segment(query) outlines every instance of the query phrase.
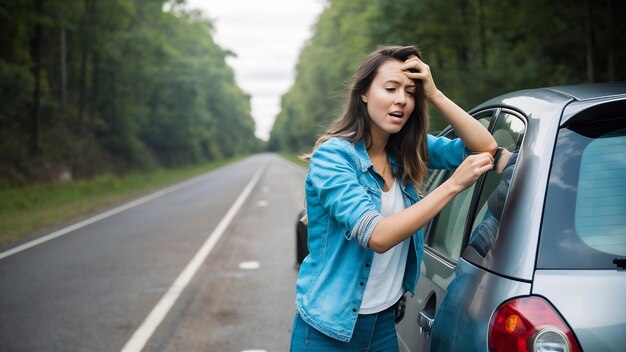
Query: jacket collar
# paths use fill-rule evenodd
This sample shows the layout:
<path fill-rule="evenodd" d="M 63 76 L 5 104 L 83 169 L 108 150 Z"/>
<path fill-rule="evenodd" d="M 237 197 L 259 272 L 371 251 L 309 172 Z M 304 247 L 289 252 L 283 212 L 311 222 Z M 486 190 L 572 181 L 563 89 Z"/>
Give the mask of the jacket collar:
<path fill-rule="evenodd" d="M 367 172 L 369 168 L 374 167 L 369 157 L 365 144 L 364 139 L 359 139 L 354 145 L 355 150 L 358 158 L 360 162 L 362 172 Z M 400 186 L 403 193 L 404 193 L 415 201 L 419 200 L 419 197 L 414 188 L 412 184 L 406 185 L 402 182 L 400 182 Z M 388 160 L 394 170 L 394 174 L 400 166 L 396 158 L 392 155 L 388 155 Z"/>
<path fill-rule="evenodd" d="M 359 159 L 362 170 L 360 171 L 364 172 L 367 171 L 370 167 L 374 167 L 369 157 L 365 144 L 364 139 L 359 139 L 355 144 L 355 149 L 357 156 Z M 396 159 L 393 155 L 388 155 L 388 160 L 394 169 L 394 173 L 400 165 L 398 163 Z"/>
<path fill-rule="evenodd" d="M 364 139 L 360 139 L 354 145 L 357 156 L 359 159 L 361 167 L 361 172 L 366 172 L 370 167 L 374 167 L 369 157 L 365 144 Z"/>
<path fill-rule="evenodd" d="M 367 153 L 367 148 L 365 148 L 365 140 L 361 139 L 354 144 L 354 149 L 356 152 L 356 154 L 359 159 L 361 167 L 361 172 L 366 172 L 369 168 L 374 166 Z M 415 201 L 419 200 L 419 195 L 416 193 L 414 185 L 411 183 L 405 185 L 404 182 L 400 182 L 400 187 L 405 194 L 410 197 Z M 396 170 L 397 171 L 400 166 L 397 159 L 392 155 L 387 156 L 395 174 Z"/>

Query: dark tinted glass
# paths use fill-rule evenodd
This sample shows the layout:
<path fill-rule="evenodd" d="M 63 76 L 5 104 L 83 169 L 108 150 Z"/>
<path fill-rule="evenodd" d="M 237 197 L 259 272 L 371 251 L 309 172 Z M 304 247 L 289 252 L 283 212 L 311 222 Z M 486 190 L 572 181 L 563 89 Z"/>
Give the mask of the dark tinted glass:
<path fill-rule="evenodd" d="M 626 117 L 564 128 L 559 133 L 549 181 L 548 190 L 544 212 L 538 266 L 542 268 L 567 268 L 578 269 L 615 268 L 613 258 L 626 256 Z"/>
<path fill-rule="evenodd" d="M 428 233 L 426 240 L 426 245 L 433 251 L 437 253 L 442 257 L 454 262 L 458 261 L 462 249 L 466 224 L 475 185 L 473 185 L 456 196 L 440 213 L 433 221 Z M 437 187 L 452 175 L 454 170 L 449 171 L 441 170 L 432 170 L 426 188 L 428 193 Z M 488 127 L 493 117 L 494 110 L 488 110 L 475 115 L 474 116 L 483 126 Z M 451 139 L 457 137 L 452 129 L 443 135 Z"/>
<path fill-rule="evenodd" d="M 505 149 L 501 154 L 502 159 L 496 170 L 489 171 L 485 175 L 481 189 L 477 206 L 477 211 L 474 218 L 468 243 L 483 259 L 497 238 L 503 210 L 517 159 L 518 150 L 521 143 L 525 128 L 524 122 L 516 116 L 504 111 L 499 115 L 492 132 L 498 146 Z"/>

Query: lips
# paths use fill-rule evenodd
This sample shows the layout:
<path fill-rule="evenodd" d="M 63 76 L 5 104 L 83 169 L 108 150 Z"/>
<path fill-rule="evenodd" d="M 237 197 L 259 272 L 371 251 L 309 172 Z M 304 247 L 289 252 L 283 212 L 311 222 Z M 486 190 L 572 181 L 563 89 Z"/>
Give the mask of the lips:
<path fill-rule="evenodd" d="M 393 111 L 388 114 L 393 122 L 401 122 L 404 115 L 405 114 L 401 111 Z"/>

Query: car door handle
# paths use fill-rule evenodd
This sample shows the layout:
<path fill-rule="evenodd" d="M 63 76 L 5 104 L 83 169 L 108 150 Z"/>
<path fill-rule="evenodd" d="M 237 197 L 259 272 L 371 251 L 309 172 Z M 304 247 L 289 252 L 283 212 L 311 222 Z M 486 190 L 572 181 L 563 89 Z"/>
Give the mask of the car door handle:
<path fill-rule="evenodd" d="M 417 325 L 420 327 L 420 334 L 429 337 L 431 332 L 434 319 L 427 311 L 424 310 L 419 313 Z"/>

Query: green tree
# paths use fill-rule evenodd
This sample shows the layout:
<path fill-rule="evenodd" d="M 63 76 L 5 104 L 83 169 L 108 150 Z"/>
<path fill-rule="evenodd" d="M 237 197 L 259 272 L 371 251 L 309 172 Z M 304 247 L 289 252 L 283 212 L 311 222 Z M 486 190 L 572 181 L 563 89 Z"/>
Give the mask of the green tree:
<path fill-rule="evenodd" d="M 106 171 L 123 172 L 134 169 L 158 166 L 176 166 L 253 152 L 259 144 L 254 134 L 254 123 L 250 113 L 250 98 L 236 85 L 233 72 L 225 62 L 229 53 L 216 45 L 212 38 L 213 28 L 211 21 L 194 12 L 185 11 L 182 0 L 17 0 L 0 3 L 0 96 L 4 100 L 0 112 L 0 183 L 24 183 L 36 180 L 53 179 L 59 170 L 68 170 L 76 177 L 86 177 Z"/>
<path fill-rule="evenodd" d="M 393 0 L 355 1 L 329 0 L 314 29 L 313 35 L 300 54 L 295 82 L 282 98 L 281 108 L 270 135 L 269 148 L 302 152 L 310 149 L 316 136 L 322 132 L 341 106 L 340 96 L 344 93 L 349 76 L 363 56 L 378 45 L 398 45 L 415 44 L 421 49 L 425 60 L 430 66 L 438 87 L 463 108 L 468 109 L 490 97 L 514 90 L 543 86 L 626 79 L 626 67 L 615 63 L 626 62 L 626 24 L 616 17 L 626 10 L 626 2 L 611 0 L 592 1 L 540 0 Z M 442 129 L 446 124 L 435 109 L 431 109 L 431 128 L 433 132 Z"/>

